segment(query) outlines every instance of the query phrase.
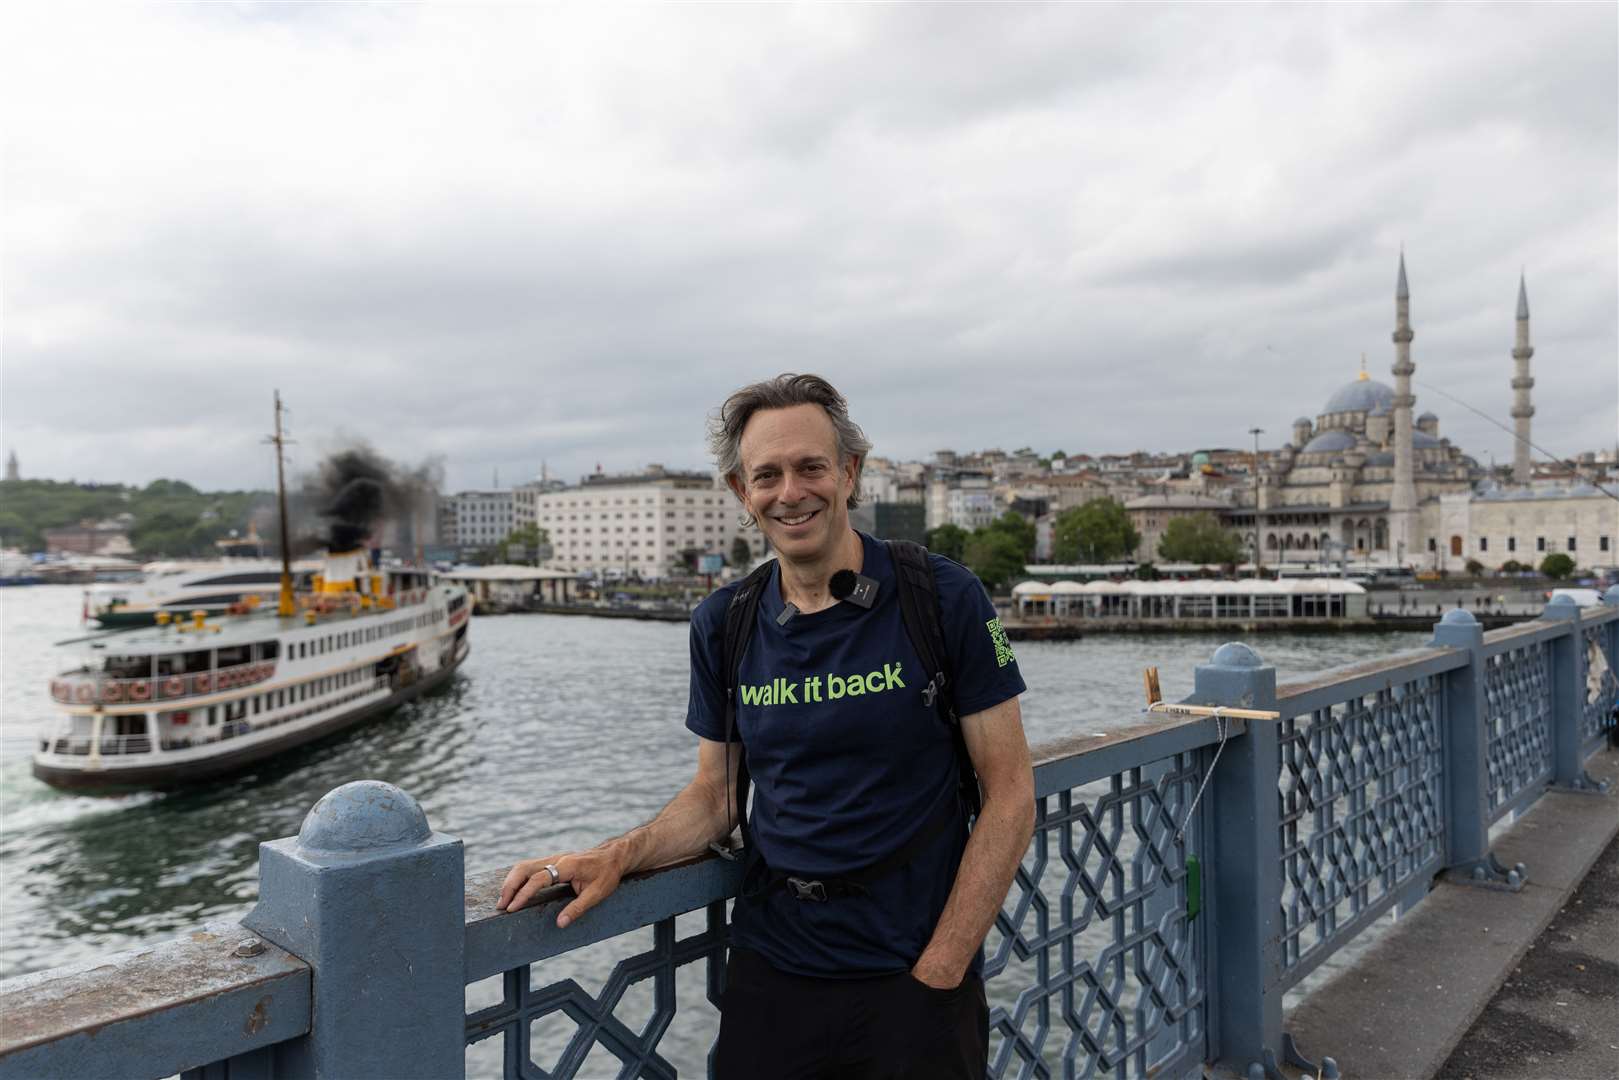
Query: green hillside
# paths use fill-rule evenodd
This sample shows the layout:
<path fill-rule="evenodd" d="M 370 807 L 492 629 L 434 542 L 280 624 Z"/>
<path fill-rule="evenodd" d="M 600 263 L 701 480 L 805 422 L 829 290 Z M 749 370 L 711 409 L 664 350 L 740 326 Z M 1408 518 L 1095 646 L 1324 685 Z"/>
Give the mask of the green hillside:
<path fill-rule="evenodd" d="M 214 541 L 228 535 L 232 530 L 244 531 L 255 509 L 273 504 L 273 493 L 260 491 L 202 492 L 180 480 L 156 480 L 142 488 L 113 484 L 84 484 L 30 479 L 0 482 L 0 545 L 30 551 L 45 550 L 44 530 L 131 514 L 130 541 L 142 558 L 175 557 L 215 554 Z"/>

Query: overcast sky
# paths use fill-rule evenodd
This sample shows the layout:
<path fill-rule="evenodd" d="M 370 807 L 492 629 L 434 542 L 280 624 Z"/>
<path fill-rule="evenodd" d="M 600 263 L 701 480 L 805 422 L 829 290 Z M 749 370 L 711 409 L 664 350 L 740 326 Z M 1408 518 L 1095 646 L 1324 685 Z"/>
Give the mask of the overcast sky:
<path fill-rule="evenodd" d="M 1511 437 L 1429 389 L 1445 390 L 1509 425 L 1513 301 L 1524 268 L 1534 317 L 1535 441 L 1561 454 L 1614 445 L 1619 429 L 1619 70 L 1615 5 L 1239 6 L 715 6 L 99 5 L 9 4 L 4 20 L 3 447 L 18 451 L 24 475 L 143 483 L 167 475 L 210 488 L 268 486 L 271 389 L 284 393 L 302 466 L 346 438 L 363 438 L 407 463 L 441 454 L 451 490 L 552 474 L 706 465 L 703 418 L 736 385 L 785 370 L 820 371 L 844 390 L 880 454 L 922 458 L 938 447 L 1110 451 L 1249 445 L 1253 425 L 1271 447 L 1367 364 L 1390 383 L 1395 267 L 1403 243 L 1412 291 L 1418 407 L 1479 461 L 1511 460 Z"/>

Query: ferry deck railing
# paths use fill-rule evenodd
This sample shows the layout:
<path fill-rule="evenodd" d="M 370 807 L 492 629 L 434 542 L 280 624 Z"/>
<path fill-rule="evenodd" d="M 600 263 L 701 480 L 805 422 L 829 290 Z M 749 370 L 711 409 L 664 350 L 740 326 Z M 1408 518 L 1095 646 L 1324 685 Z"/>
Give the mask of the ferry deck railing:
<path fill-rule="evenodd" d="M 1070 736 L 1036 751 L 1036 832 L 985 947 L 993 1077 L 1198 1076 L 1206 1063 L 1273 1077 L 1287 1060 L 1333 1077 L 1331 1059 L 1309 1064 L 1282 1028 L 1284 995 L 1381 915 L 1419 903 L 1439 876 L 1505 891 L 1519 888 L 1532 868 L 1502 866 L 1489 851 L 1490 826 L 1551 790 L 1603 794 L 1583 765 L 1609 736 L 1619 694 L 1619 587 L 1593 609 L 1558 600 L 1537 621 L 1485 634 L 1466 610 L 1447 612 L 1427 647 L 1277 687 L 1274 671 L 1247 645 L 1225 644 L 1197 672 L 1192 702 L 1279 711 L 1280 721 L 1160 720 Z M 563 931 L 554 926 L 566 886 L 513 914 L 493 910 L 502 870 L 466 876 L 460 840 L 433 832 L 413 799 L 388 785 L 363 781 L 334 790 L 312 808 L 298 836 L 261 844 L 259 905 L 240 923 L 212 923 L 175 942 L 0 982 L 0 1078 L 184 1075 L 187 1080 L 383 1076 L 591 1076 L 670 1077 L 676 1070 L 659 1047 L 679 1019 L 694 1025 L 722 994 L 726 903 L 737 892 L 737 867 L 711 855 L 626 880 L 610 899 Z M 591 948 L 622 952 L 638 932 L 650 946 L 618 960 L 597 994 L 549 969 Z"/>

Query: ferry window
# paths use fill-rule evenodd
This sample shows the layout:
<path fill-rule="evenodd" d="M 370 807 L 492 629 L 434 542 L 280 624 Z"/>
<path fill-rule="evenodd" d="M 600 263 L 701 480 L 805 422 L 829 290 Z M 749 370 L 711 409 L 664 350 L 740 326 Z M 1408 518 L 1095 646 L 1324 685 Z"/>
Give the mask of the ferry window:
<path fill-rule="evenodd" d="M 286 690 L 278 690 L 276 693 L 276 703 L 277 707 L 283 707 L 286 703 Z"/>
<path fill-rule="evenodd" d="M 252 699 L 252 713 L 257 716 L 262 710 L 262 700 L 260 696 L 255 695 Z"/>
<path fill-rule="evenodd" d="M 210 705 L 207 711 L 207 724 L 211 726 L 217 724 L 218 720 L 218 706 Z"/>
<path fill-rule="evenodd" d="M 247 663 L 250 658 L 250 648 L 246 646 L 236 646 L 216 650 L 217 664 L 221 668 Z"/>

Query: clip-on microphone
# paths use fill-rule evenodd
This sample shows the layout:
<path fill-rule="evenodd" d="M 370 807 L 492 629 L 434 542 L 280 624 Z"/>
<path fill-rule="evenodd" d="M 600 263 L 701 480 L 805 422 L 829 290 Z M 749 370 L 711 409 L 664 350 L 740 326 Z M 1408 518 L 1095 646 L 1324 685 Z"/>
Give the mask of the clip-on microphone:
<path fill-rule="evenodd" d="M 845 600 L 865 609 L 870 609 L 875 602 L 880 584 L 874 579 L 847 569 L 834 572 L 829 583 L 829 589 L 832 596 L 839 601 Z"/>

